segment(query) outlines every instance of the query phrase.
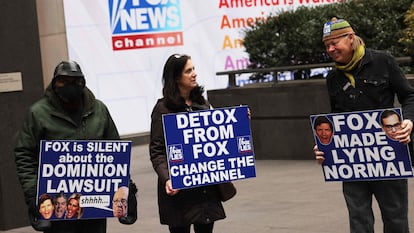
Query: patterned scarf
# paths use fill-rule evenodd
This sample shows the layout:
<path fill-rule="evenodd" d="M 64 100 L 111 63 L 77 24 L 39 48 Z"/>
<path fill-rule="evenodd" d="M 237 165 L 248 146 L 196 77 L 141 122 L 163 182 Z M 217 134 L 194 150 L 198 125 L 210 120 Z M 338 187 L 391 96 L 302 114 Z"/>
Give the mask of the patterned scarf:
<path fill-rule="evenodd" d="M 365 54 L 365 47 L 362 45 L 360 45 L 354 52 L 352 59 L 348 64 L 344 65 L 340 65 L 339 63 L 335 63 L 336 68 L 337 68 L 340 70 L 344 71 L 344 73 L 349 80 L 352 86 L 355 87 L 355 79 L 353 75 L 350 72 L 356 68 L 360 63 L 361 60 Z"/>

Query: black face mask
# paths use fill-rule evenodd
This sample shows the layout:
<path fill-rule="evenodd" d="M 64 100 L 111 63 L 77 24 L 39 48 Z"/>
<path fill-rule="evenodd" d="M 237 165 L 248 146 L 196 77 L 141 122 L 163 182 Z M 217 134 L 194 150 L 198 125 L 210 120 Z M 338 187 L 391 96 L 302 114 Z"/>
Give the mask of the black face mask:
<path fill-rule="evenodd" d="M 65 86 L 55 88 L 55 91 L 58 96 L 64 103 L 69 104 L 80 104 L 82 100 L 83 94 L 83 88 L 85 87 L 72 83 L 68 83 L 64 85 Z"/>

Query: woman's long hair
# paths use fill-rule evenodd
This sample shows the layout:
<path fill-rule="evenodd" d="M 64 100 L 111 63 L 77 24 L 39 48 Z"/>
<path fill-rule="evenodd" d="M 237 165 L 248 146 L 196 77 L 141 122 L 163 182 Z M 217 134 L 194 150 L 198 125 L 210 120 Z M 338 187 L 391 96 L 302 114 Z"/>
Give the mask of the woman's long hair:
<path fill-rule="evenodd" d="M 187 61 L 191 59 L 190 55 L 180 54 L 172 54 L 167 60 L 164 66 L 162 79 L 163 83 L 163 95 L 166 101 L 167 107 L 173 110 L 181 111 L 186 107 L 184 98 L 180 94 L 177 82 L 181 76 Z M 190 92 L 190 99 L 194 102 L 201 104 L 207 103 L 203 96 L 204 88 L 198 85 Z"/>

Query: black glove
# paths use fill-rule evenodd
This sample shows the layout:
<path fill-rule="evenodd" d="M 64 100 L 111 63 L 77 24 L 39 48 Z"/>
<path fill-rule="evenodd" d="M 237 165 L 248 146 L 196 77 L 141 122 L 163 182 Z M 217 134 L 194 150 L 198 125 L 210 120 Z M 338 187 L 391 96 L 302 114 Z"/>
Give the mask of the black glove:
<path fill-rule="evenodd" d="M 35 198 L 30 198 L 27 203 L 28 205 L 28 209 L 29 219 L 32 227 L 37 231 L 43 231 L 47 230 L 51 228 L 51 224 L 49 220 L 40 219 L 42 218 L 39 212 L 39 209 L 37 205 L 36 206 L 36 202 Z"/>
<path fill-rule="evenodd" d="M 127 216 L 118 218 L 120 223 L 128 225 L 130 225 L 136 222 L 137 218 L 137 199 L 136 194 L 138 190 L 135 183 L 131 180 L 130 181 L 129 185 L 128 202 L 128 207 Z"/>

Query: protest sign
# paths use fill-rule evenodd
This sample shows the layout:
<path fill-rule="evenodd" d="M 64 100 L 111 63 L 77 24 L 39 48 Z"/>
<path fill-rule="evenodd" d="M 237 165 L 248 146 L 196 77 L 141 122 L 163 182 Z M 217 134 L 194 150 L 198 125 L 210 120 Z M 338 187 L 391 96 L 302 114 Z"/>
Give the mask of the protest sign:
<path fill-rule="evenodd" d="M 220 183 L 236 180 L 250 178 L 256 176 L 252 138 L 250 127 L 250 121 L 248 117 L 248 110 L 247 106 L 225 108 L 163 115 L 163 122 L 170 175 L 173 188 L 181 189 Z"/>
<path fill-rule="evenodd" d="M 411 165 L 409 150 L 407 145 L 399 142 L 395 137 L 397 131 L 401 128 L 402 116 L 400 108 L 393 108 L 368 111 L 315 115 L 311 115 L 310 118 L 315 140 L 319 150 L 324 152 L 325 159 L 322 165 L 325 181 L 344 181 L 367 180 L 377 180 L 406 178 L 413 177 L 413 173 Z"/>
<path fill-rule="evenodd" d="M 44 219 L 54 220 L 73 219 L 85 219 L 114 217 L 115 212 L 112 208 L 118 200 L 112 200 L 116 191 L 128 188 L 129 182 L 131 145 L 130 141 L 60 140 L 42 140 L 40 147 L 37 199 L 40 212 Z M 126 205 L 125 200 L 122 204 Z"/>

